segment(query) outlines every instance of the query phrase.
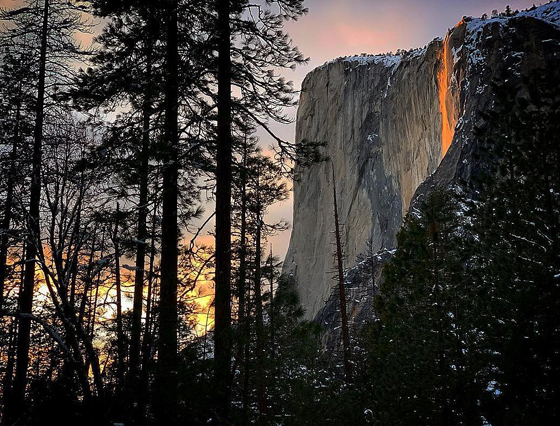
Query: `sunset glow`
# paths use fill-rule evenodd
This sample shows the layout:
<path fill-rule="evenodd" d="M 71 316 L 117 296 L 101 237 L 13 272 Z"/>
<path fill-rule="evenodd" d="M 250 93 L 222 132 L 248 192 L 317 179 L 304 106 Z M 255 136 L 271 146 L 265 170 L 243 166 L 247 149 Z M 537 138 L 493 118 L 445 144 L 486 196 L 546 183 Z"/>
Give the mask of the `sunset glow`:
<path fill-rule="evenodd" d="M 441 137 L 442 148 L 441 150 L 443 159 L 453 139 L 454 130 L 456 123 L 454 119 L 453 108 L 449 105 L 452 103 L 450 89 L 450 80 L 453 72 L 452 65 L 452 61 L 449 44 L 449 35 L 443 43 L 440 59 L 440 68 L 438 72 L 439 103 L 442 120 L 442 130 Z"/>
<path fill-rule="evenodd" d="M 194 333 L 198 336 L 202 336 L 207 332 L 213 329 L 214 323 L 214 310 L 212 305 L 214 298 L 213 271 L 213 259 L 209 253 L 198 247 L 193 247 L 193 253 L 189 258 L 190 264 L 188 268 L 181 269 L 180 264 L 179 277 L 180 281 L 186 283 L 187 287 L 191 289 L 179 294 L 179 298 L 189 305 L 192 311 L 186 321 L 192 325 Z M 206 242 L 205 246 L 213 246 L 213 237 L 209 236 L 200 238 Z"/>

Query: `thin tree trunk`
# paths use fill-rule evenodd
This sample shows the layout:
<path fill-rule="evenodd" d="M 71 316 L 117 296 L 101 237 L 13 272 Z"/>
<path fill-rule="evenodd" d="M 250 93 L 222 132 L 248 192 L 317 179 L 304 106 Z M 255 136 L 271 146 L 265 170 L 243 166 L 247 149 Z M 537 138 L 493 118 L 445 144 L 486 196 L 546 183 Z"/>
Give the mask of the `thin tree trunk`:
<path fill-rule="evenodd" d="M 10 409 L 13 405 L 12 401 L 14 396 L 12 390 L 14 375 L 14 368 L 16 363 L 17 351 L 17 329 L 18 321 L 15 317 L 12 321 L 10 335 L 10 339 L 8 351 L 8 361 L 6 369 L 5 384 L 4 388 L 6 391 L 3 396 L 2 405 L 2 409 L 3 413 L 6 417 L 6 424 L 9 424 L 11 414 Z M 22 249 L 22 260 L 26 258 L 27 245 L 25 241 L 24 241 Z M 19 274 L 20 281 L 23 281 L 25 273 L 25 269 L 22 263 L 22 267 Z M 18 299 L 19 299 L 21 292 L 21 285 L 19 288 Z"/>
<path fill-rule="evenodd" d="M 87 335 L 90 336 L 91 341 L 93 341 L 94 333 L 94 327 L 96 315 L 96 311 L 98 294 L 101 281 L 101 268 L 97 272 L 97 276 L 95 286 L 95 291 L 94 293 L 93 280 L 92 278 L 92 285 L 90 286 L 89 307 L 89 313 L 87 321 L 86 326 Z M 105 246 L 105 235 L 103 235 L 101 245 L 100 258 L 104 258 L 103 257 Z"/>
<path fill-rule="evenodd" d="M 41 168 L 44 113 L 45 83 L 49 11 L 49 0 L 45 0 L 42 25 L 37 98 L 32 165 L 32 172 L 30 190 L 29 221 L 29 241 L 27 249 L 27 260 L 24 279 L 22 285 L 19 303 L 19 312 L 25 314 L 32 314 L 33 292 L 35 280 L 35 268 L 37 253 L 37 247 L 40 243 L 39 213 L 41 190 Z M 24 405 L 29 359 L 31 320 L 25 316 L 19 318 L 16 370 L 14 384 L 14 392 L 13 415 L 8 417 L 8 425 L 12 420 L 16 421 L 25 412 Z"/>
<path fill-rule="evenodd" d="M 70 270 L 70 305 L 74 308 L 75 300 L 75 296 L 76 286 L 78 271 L 78 263 L 79 253 L 78 244 L 76 244 L 75 252 L 72 260 L 72 264 Z M 82 210 L 81 205 L 82 201 L 82 197 L 80 197 L 80 205 L 77 211 L 77 216 L 76 220 L 73 234 L 77 236 L 79 232 L 80 228 L 81 220 L 81 214 Z M 82 186 L 84 186 L 83 175 L 82 177 Z"/>
<path fill-rule="evenodd" d="M 148 193 L 150 134 L 151 108 L 151 74 L 152 48 L 151 41 L 147 41 L 146 68 L 143 111 L 142 146 L 140 156 L 139 181 L 139 202 L 137 232 L 137 242 L 135 266 L 135 277 L 131 334 L 129 358 L 129 383 L 130 389 L 134 396 L 133 401 L 138 399 L 138 387 L 140 376 L 140 356 L 143 302 L 146 248 L 147 233 Z"/>
<path fill-rule="evenodd" d="M 2 384 L 3 388 L 7 392 L 3 392 L 2 397 L 0 400 L 0 407 L 2 408 L 2 412 L 6 413 L 6 407 L 11 406 L 11 394 L 8 390 L 12 388 L 14 367 L 15 353 L 16 346 L 15 344 L 17 335 L 16 328 L 17 321 L 14 317 L 10 324 L 7 353 L 6 368 L 4 379 Z"/>
<path fill-rule="evenodd" d="M 89 332 L 90 340 L 93 341 L 95 336 L 95 327 L 97 312 L 98 300 L 99 296 L 100 278 L 100 274 L 98 274 L 98 278 L 97 283 L 95 290 L 95 294 L 93 295 L 93 299 L 90 316 L 90 328 Z"/>
<path fill-rule="evenodd" d="M 87 360 L 84 362 L 78 341 L 77 334 L 79 329 L 83 329 L 81 325 L 77 323 L 71 307 L 64 298 L 64 293 L 61 294 L 59 286 L 56 286 L 62 297 L 59 300 L 50 276 L 46 270 L 46 267 L 43 267 L 45 278 L 45 284 L 50 294 L 56 311 L 64 326 L 66 332 L 65 341 L 61 344 L 69 349 L 67 353 L 68 357 L 66 358 L 72 366 L 69 366 L 70 370 L 75 371 L 78 377 L 78 379 L 84 393 L 84 401 L 87 405 L 91 399 L 91 394 L 89 386 L 88 373 L 88 364 Z"/>
<path fill-rule="evenodd" d="M 249 313 L 251 310 L 249 304 L 248 298 L 246 301 L 246 314 L 244 336 L 246 343 L 244 349 L 244 374 L 243 378 L 242 401 L 243 413 L 242 424 L 245 426 L 249 423 L 249 408 L 250 386 L 250 357 L 251 349 L 250 344 L 251 316 Z"/>
<path fill-rule="evenodd" d="M 117 391 L 118 395 L 122 392 L 122 388 L 124 381 L 125 363 L 126 351 L 123 328 L 122 311 L 122 298 L 120 264 L 120 242 L 119 238 L 120 214 L 119 203 L 117 203 L 116 210 L 115 227 L 113 237 L 115 267 L 116 304 L 117 304 L 116 318 L 117 332 Z"/>
<path fill-rule="evenodd" d="M 270 326 L 271 334 L 270 338 L 271 344 L 271 356 L 274 361 L 275 357 L 275 331 L 274 322 L 275 318 L 274 307 L 274 294 L 273 290 L 274 280 L 274 272 L 273 257 L 272 244 L 270 248 L 270 253 L 269 257 L 270 261 L 269 268 L 270 266 L 270 273 L 269 277 L 270 283 Z"/>
<path fill-rule="evenodd" d="M 372 282 L 372 301 L 373 301 L 376 295 L 376 291 L 375 272 L 375 254 L 373 250 L 373 244 L 372 239 L 370 239 L 369 248 L 369 261 L 370 271 Z"/>
<path fill-rule="evenodd" d="M 4 299 L 5 283 L 7 272 L 7 258 L 9 246 L 9 230 L 11 223 L 16 167 L 16 160 L 17 148 L 20 137 L 19 136 L 20 111 L 21 106 L 19 101 L 16 107 L 16 116 L 12 147 L 12 151 L 10 157 L 10 168 L 7 185 L 6 194 L 6 199 L 4 209 L 4 213 L 1 228 L 2 235 L 0 241 L 0 311 L 2 311 L 4 304 Z"/>
<path fill-rule="evenodd" d="M 246 175 L 247 161 L 247 145 L 245 140 L 243 151 L 243 166 L 241 170 L 241 217 L 239 267 L 239 276 L 238 285 L 239 299 L 238 326 L 240 334 L 238 340 L 238 357 L 243 368 L 244 375 L 242 395 L 242 425 L 248 425 L 249 383 L 249 371 L 248 354 L 246 349 L 248 348 L 250 339 L 250 331 L 248 318 L 246 281 L 247 265 L 247 198 L 246 189 L 247 179 Z"/>
<path fill-rule="evenodd" d="M 163 178 L 162 246 L 161 259 L 160 314 L 158 370 L 159 387 L 158 394 L 160 400 L 157 410 L 159 424 L 172 425 L 177 424 L 177 377 L 178 371 L 177 332 L 178 328 L 177 319 L 178 227 L 178 91 L 177 83 L 178 73 L 178 38 L 176 1 L 168 0 L 167 9 L 167 55 L 165 93 L 165 128 Z"/>
<path fill-rule="evenodd" d="M 86 277 L 84 284 L 83 294 L 82 294 L 78 311 L 77 325 L 81 325 L 83 322 L 85 317 L 85 313 L 87 298 L 87 294 L 90 288 L 93 284 L 93 271 L 94 263 L 93 261 L 95 253 L 95 241 L 92 241 L 92 244 L 89 259 L 87 272 Z M 103 254 L 103 251 L 101 251 L 101 259 Z"/>
<path fill-rule="evenodd" d="M 147 404 L 147 398 L 149 390 L 149 365 L 151 358 L 152 332 L 151 328 L 152 324 L 152 304 L 153 295 L 155 291 L 154 287 L 155 263 L 156 251 L 155 242 L 156 238 L 157 204 L 154 208 L 152 220 L 151 241 L 148 280 L 148 287 L 146 307 L 146 316 L 144 328 L 144 334 L 142 342 L 142 355 L 141 380 L 139 388 L 138 409 L 134 419 L 140 424 L 144 418 Z"/>
<path fill-rule="evenodd" d="M 340 306 L 342 326 L 343 350 L 345 375 L 348 383 L 352 380 L 351 353 L 348 320 L 346 308 L 346 299 L 344 283 L 343 257 L 342 252 L 342 246 L 340 232 L 338 210 L 336 192 L 336 184 L 334 171 L 333 167 L 333 190 L 334 212 L 335 228 L 336 250 L 338 277 L 338 285 L 340 302 Z"/>
<path fill-rule="evenodd" d="M 260 183 L 258 179 L 257 185 L 256 230 L 255 277 L 254 285 L 256 312 L 256 346 L 257 368 L 257 394 L 259 413 L 263 414 L 266 410 L 266 400 L 265 395 L 263 359 L 264 353 L 264 336 L 263 313 L 261 287 L 261 253 L 262 225 L 260 197 Z"/>
<path fill-rule="evenodd" d="M 247 216 L 246 171 L 247 163 L 247 148 L 245 143 L 243 153 L 243 166 L 240 173 L 241 181 L 241 196 L 240 239 L 239 269 L 238 288 L 239 297 L 238 318 L 238 326 L 242 333 L 243 333 L 246 316 L 246 275 L 247 263 L 246 259 L 247 255 L 247 228 L 246 224 Z M 240 337 L 239 342 L 240 354 L 244 346 L 243 337 Z"/>
<path fill-rule="evenodd" d="M 231 375 L 230 371 L 231 353 L 231 309 L 230 305 L 231 289 L 231 194 L 232 172 L 231 109 L 231 56 L 230 2 L 225 0 L 216 0 L 218 16 L 218 98 L 217 143 L 216 196 L 216 235 L 215 239 L 216 255 L 215 282 L 215 405 L 214 424 L 228 424 L 230 399 Z"/>

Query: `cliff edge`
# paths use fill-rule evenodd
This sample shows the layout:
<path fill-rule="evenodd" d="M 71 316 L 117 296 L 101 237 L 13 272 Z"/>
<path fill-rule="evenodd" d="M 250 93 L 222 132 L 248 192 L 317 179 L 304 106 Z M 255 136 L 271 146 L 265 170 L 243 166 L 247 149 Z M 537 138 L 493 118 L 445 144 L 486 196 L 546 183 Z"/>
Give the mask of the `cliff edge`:
<path fill-rule="evenodd" d="M 560 3 L 554 2 L 510 17 L 498 16 L 487 19 L 464 18 L 442 39 L 436 39 L 424 48 L 392 55 L 358 56 L 334 60 L 312 71 L 303 82 L 297 119 L 296 140 L 326 141 L 325 155 L 331 160 L 298 171 L 294 189 L 294 210 L 292 235 L 283 271 L 294 276 L 307 319 L 315 318 L 327 301 L 333 286 L 334 254 L 333 174 L 335 179 L 345 257 L 345 268 L 350 269 L 357 264 L 358 254 L 394 249 L 396 242 L 395 237 L 411 204 L 434 186 L 451 185 L 459 179 L 467 178 L 476 171 L 474 130 L 479 120 L 479 112 L 487 107 L 491 100 L 489 85 L 503 71 L 505 65 L 517 61 L 516 69 L 541 65 L 538 52 L 552 43 L 559 43 Z"/>

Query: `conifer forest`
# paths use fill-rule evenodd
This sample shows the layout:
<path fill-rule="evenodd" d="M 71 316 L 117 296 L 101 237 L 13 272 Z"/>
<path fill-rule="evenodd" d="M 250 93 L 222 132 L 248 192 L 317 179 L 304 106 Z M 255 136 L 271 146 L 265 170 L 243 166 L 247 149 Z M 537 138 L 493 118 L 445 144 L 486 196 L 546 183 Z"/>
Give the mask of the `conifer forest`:
<path fill-rule="evenodd" d="M 560 419 L 560 6 L 556 27 L 516 32 L 528 60 L 548 65 L 528 66 L 506 61 L 480 89 L 489 101 L 478 103 L 469 150 L 456 164 L 468 164 L 469 176 L 423 185 L 403 215 L 395 246 L 381 252 L 369 244 L 356 259 L 348 259 L 347 194 L 343 193 L 346 180 L 325 148 L 333 141 L 309 138 L 286 140 L 276 127 L 295 121 L 287 111 L 307 95 L 284 76 L 308 62 L 284 28 L 310 13 L 304 0 L 20 0 L 0 9 L 0 424 L 8 426 L 65 425 L 103 426 L 256 425 L 502 426 L 556 425 Z M 270 220 L 269 210 L 290 198 L 303 173 L 317 174 L 320 166 L 329 185 L 319 192 L 332 206 L 321 213 L 335 225 L 328 229 L 331 295 L 332 324 L 308 317 L 300 294 L 314 287 L 289 271 L 270 246 L 270 238 L 291 228 L 287 220 Z M 423 53 L 401 51 L 387 67 L 402 67 Z M 366 307 L 357 308 L 356 282 L 367 291 Z M 483 22 L 516 19 L 510 7 Z M 446 156 L 455 156 L 453 144 L 468 144 L 456 136 Z M 544 40 L 536 47 L 531 43 L 542 31 Z M 480 53 L 490 61 L 498 50 Z M 442 90 L 437 76 L 430 83 Z M 298 127 L 309 122 L 298 116 Z"/>

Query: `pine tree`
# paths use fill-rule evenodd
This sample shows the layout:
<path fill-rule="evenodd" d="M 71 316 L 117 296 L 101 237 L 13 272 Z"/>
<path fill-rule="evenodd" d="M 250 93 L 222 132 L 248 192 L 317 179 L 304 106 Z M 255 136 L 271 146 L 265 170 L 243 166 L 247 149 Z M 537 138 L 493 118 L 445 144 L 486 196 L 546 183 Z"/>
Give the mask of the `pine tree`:
<path fill-rule="evenodd" d="M 155 47 L 157 40 L 162 38 L 162 29 L 157 24 L 157 17 L 161 12 L 157 6 L 140 3 L 128 8 L 117 2 L 97 2 L 98 13 L 105 15 L 111 13 L 112 20 L 105 28 L 99 39 L 103 47 L 92 60 L 96 68 L 83 73 L 80 77 L 78 92 L 73 95 L 87 106 L 99 104 L 107 107 L 120 98 L 128 96 L 132 109 L 132 117 L 123 117 L 112 131 L 116 134 L 108 139 L 112 145 L 121 144 L 129 138 L 133 142 L 132 155 L 127 168 L 123 170 L 121 166 L 123 158 L 118 159 L 118 172 L 125 172 L 130 177 L 130 169 L 134 171 L 132 178 L 138 185 L 135 274 L 135 286 L 133 306 L 133 319 L 130 343 L 127 387 L 129 395 L 135 402 L 142 391 L 139 385 L 141 335 L 146 259 L 146 248 L 148 244 L 147 221 L 149 205 L 149 185 L 153 124 L 152 116 L 161 103 L 158 91 L 160 87 L 158 80 L 161 76 L 153 70 L 162 61 L 161 54 Z M 134 129 L 137 120 L 133 118 L 139 109 L 141 114 L 141 129 Z M 133 38 L 137 39 L 138 43 L 130 43 Z M 133 127 L 132 132 L 127 132 L 127 127 Z"/>
<path fill-rule="evenodd" d="M 216 328 L 215 332 L 216 352 L 216 389 L 217 418 L 223 417 L 227 419 L 231 381 L 230 377 L 231 331 L 231 278 L 230 274 L 231 264 L 231 194 L 232 178 L 231 167 L 233 147 L 232 142 L 232 122 L 247 120 L 265 129 L 275 140 L 282 156 L 301 163 L 308 161 L 316 145 L 301 143 L 297 148 L 278 137 L 269 129 L 268 119 L 287 122 L 282 109 L 292 103 L 293 88 L 274 73 L 273 68 L 288 68 L 305 62 L 299 51 L 291 46 L 289 38 L 282 31 L 284 19 L 295 19 L 305 12 L 301 0 L 273 2 L 279 7 L 280 13 L 272 13 L 268 4 L 265 8 L 243 1 L 234 2 L 231 6 L 227 2 L 217 1 L 215 8 L 217 15 L 216 25 L 218 58 L 216 79 L 218 88 L 217 103 L 216 206 Z M 232 84 L 240 89 L 241 95 L 232 100 L 231 90 Z M 232 38 L 239 35 L 240 44 L 232 44 Z"/>
<path fill-rule="evenodd" d="M 376 311 L 380 322 L 372 330 L 375 336 L 371 356 L 371 371 L 375 395 L 381 397 L 376 415 L 392 424 L 407 424 L 412 421 L 422 424 L 450 424 L 469 423 L 476 415 L 472 409 L 478 392 L 470 359 L 465 356 L 468 347 L 475 337 L 476 331 L 471 328 L 473 295 L 466 264 L 468 254 L 465 245 L 464 225 L 456 214 L 458 208 L 451 193 L 436 189 L 426 197 L 417 216 L 408 215 L 398 237 L 398 247 L 394 258 L 384 271 L 385 280 L 376 299 Z"/>
<path fill-rule="evenodd" d="M 164 167 L 163 172 L 162 218 L 161 282 L 160 287 L 159 322 L 159 334 L 157 389 L 157 416 L 160 422 L 174 426 L 177 422 L 178 406 L 177 387 L 178 357 L 177 334 L 178 330 L 177 317 L 178 255 L 178 169 L 178 92 L 177 83 L 178 63 L 177 24 L 177 1 L 169 0 L 166 4 L 167 38 L 166 43 L 165 106 L 165 128 L 163 154 Z"/>
<path fill-rule="evenodd" d="M 29 230 L 30 238 L 27 243 L 27 262 L 25 274 L 20 293 L 19 312 L 23 314 L 31 314 L 33 301 L 33 290 L 35 282 L 35 263 L 37 252 L 37 247 L 40 243 L 39 212 L 39 205 L 41 194 L 41 164 L 44 111 L 46 63 L 49 16 L 49 0 L 44 1 L 41 34 L 41 43 L 39 59 L 38 87 L 35 120 L 32 169 L 30 192 L 29 219 Z M 29 359 L 29 347 L 31 323 L 29 319 L 20 319 L 18 329 L 17 361 L 13 393 L 13 414 L 7 416 L 9 420 L 14 416 L 19 416 L 24 407 L 25 390 L 27 382 L 27 371 Z"/>
<path fill-rule="evenodd" d="M 495 105 L 484 117 L 487 123 L 479 130 L 483 152 L 487 159 L 487 168 L 479 180 L 478 201 L 472 205 L 473 228 L 480 242 L 481 254 L 476 265 L 489 296 L 486 317 L 486 344 L 493 355 L 487 361 L 491 367 L 483 377 L 489 388 L 485 400 L 486 416 L 490 422 L 505 422 L 514 421 L 549 423 L 558 417 L 554 402 L 559 390 L 556 385 L 559 374 L 556 353 L 552 348 L 558 344 L 558 311 L 559 295 L 558 272 L 560 268 L 558 246 L 560 205 L 557 191 L 560 184 L 558 130 L 558 109 L 560 94 L 554 82 L 558 77 L 557 66 L 545 70 L 535 67 L 524 71 L 521 78 L 514 78 L 494 85 Z"/>
<path fill-rule="evenodd" d="M 231 54 L 230 1 L 218 1 L 216 5 L 217 14 L 218 52 L 217 80 L 218 84 L 218 99 L 216 171 L 216 234 L 215 311 L 215 410 L 214 421 L 216 425 L 228 422 L 229 414 L 231 379 L 230 367 L 231 351 L 231 310 L 230 306 L 231 292 L 231 225 L 232 147 L 231 120 Z"/>

